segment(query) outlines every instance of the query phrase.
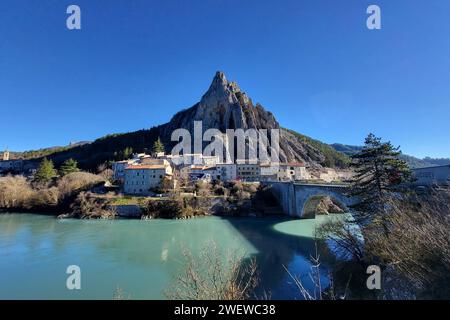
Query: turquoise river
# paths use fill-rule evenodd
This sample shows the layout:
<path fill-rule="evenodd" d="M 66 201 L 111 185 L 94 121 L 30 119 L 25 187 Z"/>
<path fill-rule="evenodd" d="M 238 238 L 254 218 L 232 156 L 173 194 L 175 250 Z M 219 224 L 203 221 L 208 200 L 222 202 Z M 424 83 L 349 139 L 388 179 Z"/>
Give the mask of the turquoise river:
<path fill-rule="evenodd" d="M 112 299 L 116 288 L 121 288 L 133 299 L 165 299 L 165 293 L 185 267 L 185 260 L 182 253 L 187 248 L 195 257 L 213 241 L 221 252 L 237 252 L 256 259 L 260 270 L 260 291 L 270 292 L 272 299 L 302 299 L 283 266 L 287 267 L 290 272 L 300 277 L 306 286 L 312 286 L 309 276 L 310 268 L 310 256 L 315 250 L 314 232 L 317 226 L 331 217 L 320 216 L 313 220 L 294 220 L 282 218 L 232 218 L 208 217 L 185 220 L 59 220 L 51 216 L 27 214 L 0 214 L 0 299 Z M 68 290 L 66 286 L 66 270 L 69 265 L 78 265 L 81 270 L 81 290 Z M 323 275 L 327 273 L 325 261 Z M 325 276 L 322 282 L 328 282 Z"/>

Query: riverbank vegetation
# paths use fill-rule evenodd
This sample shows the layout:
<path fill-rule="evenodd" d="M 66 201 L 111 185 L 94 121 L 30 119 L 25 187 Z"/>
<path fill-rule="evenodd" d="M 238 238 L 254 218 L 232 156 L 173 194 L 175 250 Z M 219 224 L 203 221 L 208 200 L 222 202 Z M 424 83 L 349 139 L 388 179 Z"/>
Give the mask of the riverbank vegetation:
<path fill-rule="evenodd" d="M 430 190 L 426 193 L 419 195 L 405 195 L 401 197 L 396 196 L 385 200 L 386 208 L 364 224 L 357 224 L 353 221 L 326 223 L 318 229 L 318 234 L 328 241 L 336 249 L 336 253 L 340 258 L 333 267 L 335 282 L 340 289 L 347 285 L 347 279 L 351 278 L 349 293 L 350 298 L 369 299 L 444 299 L 450 297 L 450 239 L 449 235 L 450 225 L 450 192 L 442 190 Z M 368 290 L 366 286 L 367 275 L 366 270 L 369 265 L 378 265 L 381 270 L 381 290 Z M 355 226 L 360 231 L 355 233 Z"/>
<path fill-rule="evenodd" d="M 4 211 L 33 212 L 41 212 L 58 214 L 62 212 L 70 212 L 72 204 L 76 203 L 77 196 L 84 191 L 92 189 L 103 184 L 104 180 L 100 175 L 84 172 L 78 170 L 74 161 L 68 161 L 62 168 L 62 173 L 59 177 L 57 171 L 50 160 L 44 159 L 41 163 L 37 171 L 32 179 L 21 176 L 12 176 L 0 177 L 0 210 Z"/>
<path fill-rule="evenodd" d="M 352 208 L 353 218 L 345 222 L 329 222 L 317 229 L 318 235 L 330 243 L 340 258 L 333 267 L 334 283 L 340 289 L 348 286 L 349 297 L 355 299 L 430 299 L 449 298 L 450 292 L 450 193 L 448 189 L 433 189 L 417 194 L 407 187 L 406 182 L 411 181 L 411 175 L 405 163 L 398 158 L 399 154 L 398 149 L 374 136 L 369 134 L 364 149 L 352 158 L 352 165 L 357 173 L 353 182 L 351 195 L 360 199 Z M 366 285 L 367 275 L 366 270 L 372 264 L 381 268 L 381 290 L 369 290 Z"/>
<path fill-rule="evenodd" d="M 203 181 L 197 181 L 197 182 L 182 189 L 170 190 L 166 193 L 166 197 L 159 198 L 149 198 L 138 201 L 143 210 L 143 219 L 155 218 L 184 219 L 197 216 L 214 215 L 231 217 L 242 216 L 259 216 L 281 214 L 282 210 L 279 206 L 277 201 L 267 187 L 254 183 L 244 183 L 239 181 L 235 181 L 226 183 L 218 181 L 211 183 Z"/>
<path fill-rule="evenodd" d="M 256 183 L 245 183 L 237 181 L 227 183 L 216 181 L 212 183 L 205 181 L 198 181 L 194 183 L 188 183 L 182 187 L 175 188 L 164 183 L 155 192 L 155 197 L 142 197 L 124 195 L 119 192 L 108 192 L 105 183 L 111 180 L 111 170 L 104 166 L 99 166 L 98 175 L 78 170 L 76 161 L 69 159 L 62 164 L 59 169 L 55 168 L 51 160 L 43 159 L 37 171 L 33 177 L 13 176 L 0 177 L 0 210 L 7 212 L 39 212 L 57 215 L 62 218 L 113 218 L 118 214 L 117 209 L 125 209 L 120 207 L 134 206 L 137 211 L 141 210 L 143 219 L 163 218 L 170 219 L 184 219 L 197 216 L 214 215 L 239 216 L 274 214 L 280 214 L 281 210 L 270 191 L 266 188 Z M 132 214 L 133 219 L 140 215 Z"/>
<path fill-rule="evenodd" d="M 208 215 L 208 207 L 207 203 L 204 198 L 190 197 L 181 197 L 171 197 L 170 199 L 158 200 L 149 200 L 144 210 L 143 218 L 146 219 L 160 218 L 169 219 L 185 219 L 190 218 L 196 216 L 201 216 Z"/>
<path fill-rule="evenodd" d="M 205 247 L 199 255 L 194 257 L 188 249 L 183 250 L 183 256 L 185 260 L 185 268 L 175 280 L 174 285 L 166 291 L 166 298 L 174 300 L 246 300 L 251 298 L 255 298 L 254 291 L 259 282 L 258 268 L 255 259 L 246 259 L 245 255 L 234 252 L 223 253 L 213 241 L 211 244 Z"/>
<path fill-rule="evenodd" d="M 70 212 L 67 214 L 59 216 L 62 218 L 67 218 L 92 219 L 112 219 L 116 217 L 116 213 L 113 207 L 109 206 L 109 201 L 108 197 L 99 197 L 91 192 L 81 191 L 77 196 L 73 202 L 70 206 Z"/>

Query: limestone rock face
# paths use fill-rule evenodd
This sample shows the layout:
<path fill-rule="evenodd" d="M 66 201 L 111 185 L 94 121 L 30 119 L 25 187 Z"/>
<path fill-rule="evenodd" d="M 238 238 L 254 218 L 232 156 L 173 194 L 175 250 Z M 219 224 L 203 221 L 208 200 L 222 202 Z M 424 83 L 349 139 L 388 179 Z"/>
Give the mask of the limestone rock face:
<path fill-rule="evenodd" d="M 344 213 L 344 210 L 329 197 L 328 196 L 321 199 L 321 200 L 318 205 L 316 213 L 320 215 L 324 215 L 335 213 Z"/>
<path fill-rule="evenodd" d="M 223 132 L 227 129 L 236 129 L 240 128 L 245 129 L 251 128 L 260 129 L 266 129 L 279 128 L 279 125 L 272 114 L 266 111 L 262 106 L 258 104 L 254 106 L 251 99 L 243 92 L 235 82 L 228 82 L 225 76 L 222 72 L 217 72 L 208 90 L 202 97 L 200 102 L 188 109 L 178 112 L 164 128 L 165 135 L 169 134 L 171 130 L 178 128 L 192 129 L 194 121 L 202 121 L 204 129 L 215 128 Z"/>
<path fill-rule="evenodd" d="M 280 127 L 273 114 L 265 109 L 261 104 L 257 103 L 254 105 L 251 99 L 239 87 L 236 82 L 229 82 L 226 78 L 223 72 L 217 72 L 209 88 L 198 103 L 191 107 L 181 111 L 174 115 L 170 122 L 159 127 L 160 133 L 165 145 L 172 146 L 176 143 L 171 142 L 171 135 L 174 130 L 181 128 L 188 129 L 193 135 L 194 129 L 194 121 L 202 121 L 203 132 L 211 128 L 217 129 L 224 133 L 229 129 L 280 129 L 280 160 L 283 162 L 296 162 L 298 161 L 308 163 L 312 166 L 319 167 L 325 158 L 321 152 L 291 132 Z"/>

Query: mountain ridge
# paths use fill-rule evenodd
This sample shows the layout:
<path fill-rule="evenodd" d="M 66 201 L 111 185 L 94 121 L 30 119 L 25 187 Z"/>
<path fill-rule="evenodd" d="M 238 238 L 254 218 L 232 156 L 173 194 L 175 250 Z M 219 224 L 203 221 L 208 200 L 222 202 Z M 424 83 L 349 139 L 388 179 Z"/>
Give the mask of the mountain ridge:
<path fill-rule="evenodd" d="M 446 165 L 450 165 L 450 158 L 436 158 L 426 157 L 421 159 L 413 156 L 407 155 L 402 153 L 399 158 L 403 160 L 413 169 L 420 168 L 430 167 L 437 166 Z M 334 149 L 348 156 L 351 156 L 362 150 L 364 148 L 362 146 L 346 145 L 347 144 L 333 143 L 335 144 L 330 144 Z"/>

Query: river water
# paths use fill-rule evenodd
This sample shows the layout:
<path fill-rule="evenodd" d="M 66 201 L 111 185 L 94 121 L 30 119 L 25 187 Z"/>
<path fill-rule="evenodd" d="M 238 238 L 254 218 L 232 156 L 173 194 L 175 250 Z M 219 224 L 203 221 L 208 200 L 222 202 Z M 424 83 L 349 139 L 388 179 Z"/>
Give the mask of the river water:
<path fill-rule="evenodd" d="M 221 252 L 235 252 L 256 258 L 260 272 L 260 291 L 270 292 L 272 299 L 302 299 L 283 266 L 287 267 L 292 274 L 299 276 L 308 288 L 314 288 L 309 278 L 310 266 L 310 255 L 315 252 L 314 232 L 317 225 L 331 218 L 326 216 L 320 216 L 313 220 L 292 220 L 281 218 L 234 218 L 206 217 L 187 220 L 58 220 L 51 216 L 26 214 L 1 214 L 0 219 L 0 299 L 112 299 L 118 286 L 133 299 L 164 299 L 166 290 L 172 286 L 177 275 L 184 270 L 186 261 L 181 253 L 187 248 L 195 257 L 213 241 Z M 81 270 L 81 290 L 67 290 L 66 285 L 66 268 L 70 265 L 78 265 Z M 327 283 L 326 260 L 323 264 L 323 285 Z"/>

